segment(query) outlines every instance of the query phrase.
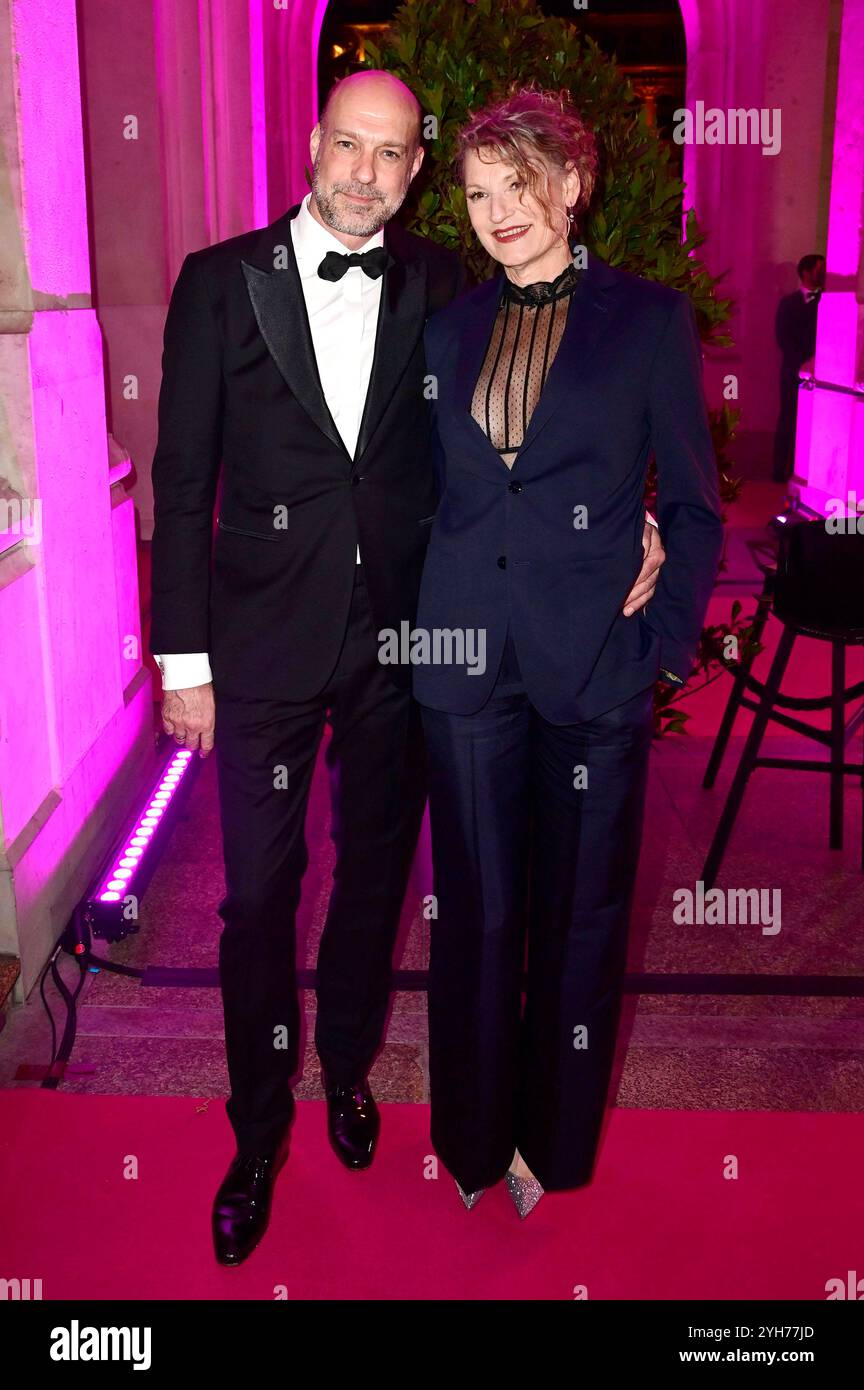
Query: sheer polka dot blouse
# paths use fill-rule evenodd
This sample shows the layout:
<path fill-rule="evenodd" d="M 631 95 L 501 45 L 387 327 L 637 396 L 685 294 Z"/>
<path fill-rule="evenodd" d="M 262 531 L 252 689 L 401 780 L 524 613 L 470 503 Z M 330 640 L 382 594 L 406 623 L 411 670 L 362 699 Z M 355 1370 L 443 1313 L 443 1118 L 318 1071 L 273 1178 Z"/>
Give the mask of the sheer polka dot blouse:
<path fill-rule="evenodd" d="M 571 262 L 554 281 L 520 287 L 505 278 L 501 300 L 472 399 L 471 413 L 507 466 L 511 468 L 524 438 L 561 340 L 573 291 L 579 281 L 580 273 Z"/>

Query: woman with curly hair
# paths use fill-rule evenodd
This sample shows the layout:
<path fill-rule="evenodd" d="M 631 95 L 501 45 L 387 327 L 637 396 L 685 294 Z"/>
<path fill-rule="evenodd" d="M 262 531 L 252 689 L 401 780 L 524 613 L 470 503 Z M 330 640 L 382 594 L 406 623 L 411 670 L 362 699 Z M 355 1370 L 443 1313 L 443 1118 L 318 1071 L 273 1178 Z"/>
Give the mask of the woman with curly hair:
<path fill-rule="evenodd" d="M 437 919 L 432 924 L 429 997 L 432 1139 L 468 1206 L 503 1177 L 523 1217 L 544 1192 L 580 1187 L 591 1177 L 614 1055 L 630 909 L 640 844 L 655 682 L 687 680 L 721 551 L 721 525 L 715 463 L 701 381 L 701 351 L 688 296 L 613 268 L 574 244 L 598 175 L 595 139 L 565 94 L 522 89 L 476 114 L 459 135 L 458 166 L 473 230 L 498 267 L 497 274 L 432 317 L 426 329 L 427 369 L 437 381 L 436 423 L 440 499 L 424 571 L 417 624 L 421 631 L 465 632 L 465 650 L 485 651 L 485 662 L 418 665 L 414 680 L 426 732 Z M 644 480 L 652 452 L 659 476 L 658 520 L 667 556 L 650 607 L 634 613 L 627 596 L 643 561 Z"/>

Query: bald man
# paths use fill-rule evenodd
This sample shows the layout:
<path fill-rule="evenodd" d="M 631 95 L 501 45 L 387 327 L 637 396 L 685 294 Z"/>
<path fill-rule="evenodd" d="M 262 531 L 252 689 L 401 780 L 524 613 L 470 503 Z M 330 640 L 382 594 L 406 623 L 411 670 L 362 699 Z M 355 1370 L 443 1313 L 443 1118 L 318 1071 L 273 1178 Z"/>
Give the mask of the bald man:
<path fill-rule="evenodd" d="M 294 1110 L 291 1082 L 299 1063 L 300 1018 L 295 971 L 295 916 L 307 861 L 304 828 L 310 781 L 326 723 L 336 865 L 317 963 L 316 1045 L 322 1065 L 331 1144 L 347 1168 L 365 1168 L 372 1160 L 380 1122 L 366 1076 L 383 1037 L 394 940 L 425 798 L 420 722 L 410 693 L 411 666 L 379 662 L 379 633 L 413 623 L 423 560 L 436 506 L 422 336 L 425 320 L 457 295 L 464 278 L 456 255 L 403 229 L 393 221 L 422 162 L 421 111 L 412 93 L 392 75 L 370 70 L 338 83 L 310 137 L 313 191 L 272 225 L 187 255 L 173 291 L 165 328 L 158 444 L 152 469 L 155 502 L 151 647 L 163 672 L 163 725 L 179 744 L 207 755 L 215 743 L 226 880 L 219 959 L 231 1094 L 226 1106 L 238 1147 L 213 1205 L 215 1255 L 222 1264 L 240 1264 L 263 1236 Z M 212 514 L 221 467 L 222 491 L 211 567 Z"/>
<path fill-rule="evenodd" d="M 284 1159 L 294 1106 L 290 1082 L 299 1065 L 300 1016 L 295 975 L 295 916 L 307 859 L 304 826 L 311 776 L 326 723 L 336 865 L 318 956 L 316 1044 L 322 1066 L 331 1143 L 349 1169 L 369 1166 L 380 1122 L 366 1076 L 383 1034 L 393 947 L 424 800 L 420 725 L 410 692 L 410 667 L 378 662 L 378 631 L 413 621 L 422 563 L 435 507 L 422 336 L 425 320 L 459 291 L 463 275 L 457 256 L 392 222 L 423 160 L 418 103 L 407 87 L 390 74 L 368 71 L 338 83 L 310 137 L 313 191 L 272 225 L 187 255 L 172 293 L 165 329 L 158 441 L 153 464 L 154 510 L 151 648 L 163 672 L 163 725 L 179 744 L 206 756 L 215 744 L 226 881 L 219 960 L 231 1094 L 226 1106 L 238 1147 L 212 1209 L 215 1252 L 220 1263 L 239 1264 L 266 1230 L 274 1179 Z M 211 568 L 212 516 L 221 466 L 222 488 Z"/>

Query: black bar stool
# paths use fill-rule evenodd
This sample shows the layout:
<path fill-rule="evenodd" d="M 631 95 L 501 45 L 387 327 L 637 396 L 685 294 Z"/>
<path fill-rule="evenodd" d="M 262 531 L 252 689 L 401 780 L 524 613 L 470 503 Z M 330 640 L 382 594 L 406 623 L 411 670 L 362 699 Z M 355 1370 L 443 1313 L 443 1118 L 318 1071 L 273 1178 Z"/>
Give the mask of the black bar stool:
<path fill-rule="evenodd" d="M 747 662 L 737 672 L 702 786 L 713 786 L 738 710 L 743 706 L 756 713 L 701 874 L 706 890 L 715 882 L 751 773 L 757 768 L 827 772 L 829 779 L 829 847 L 842 848 L 844 775 L 851 773 L 859 777 L 864 795 L 864 762 L 845 762 L 846 745 L 864 721 L 864 703 L 845 721 L 845 705 L 864 696 L 864 681 L 845 688 L 846 647 L 864 644 L 864 535 L 854 530 L 856 517 L 847 519 L 848 532 L 831 533 L 824 519 L 793 525 L 781 533 L 776 573 L 767 567 L 754 625 L 755 636 L 759 639 L 770 612 L 784 625 L 766 683 L 755 680 Z M 781 695 L 780 685 L 798 635 L 832 643 L 832 681 L 829 695 L 810 699 Z M 759 757 L 759 748 L 771 720 L 829 748 L 828 760 Z M 830 730 L 822 730 L 782 710 L 809 711 L 831 708 Z M 861 867 L 864 872 L 864 817 L 862 813 Z M 747 691 L 753 692 L 759 699 L 748 698 Z"/>

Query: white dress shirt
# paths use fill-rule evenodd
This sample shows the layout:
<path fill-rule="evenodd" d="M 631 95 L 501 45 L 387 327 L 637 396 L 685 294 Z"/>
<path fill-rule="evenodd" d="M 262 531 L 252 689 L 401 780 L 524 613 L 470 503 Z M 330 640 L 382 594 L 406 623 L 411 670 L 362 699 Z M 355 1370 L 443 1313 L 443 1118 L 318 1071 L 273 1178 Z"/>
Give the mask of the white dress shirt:
<path fill-rule="evenodd" d="M 301 283 L 322 390 L 331 416 L 350 456 L 354 457 L 372 369 L 383 278 L 371 278 L 359 267 L 351 266 L 338 282 L 324 280 L 318 274 L 318 267 L 328 250 L 347 256 L 349 249 L 313 217 L 309 209 L 310 193 L 303 199 L 298 214 L 290 223 L 292 243 Z M 208 684 L 212 678 L 208 653 L 163 654 L 155 657 L 162 673 L 163 691 Z M 364 251 L 384 244 L 383 227 L 358 248 Z M 361 560 L 358 546 L 357 563 Z"/>

